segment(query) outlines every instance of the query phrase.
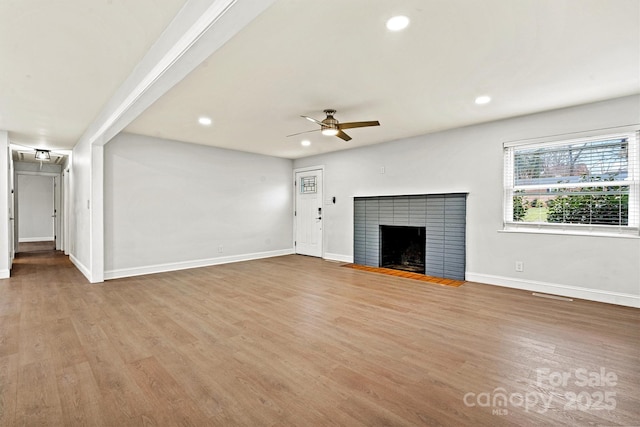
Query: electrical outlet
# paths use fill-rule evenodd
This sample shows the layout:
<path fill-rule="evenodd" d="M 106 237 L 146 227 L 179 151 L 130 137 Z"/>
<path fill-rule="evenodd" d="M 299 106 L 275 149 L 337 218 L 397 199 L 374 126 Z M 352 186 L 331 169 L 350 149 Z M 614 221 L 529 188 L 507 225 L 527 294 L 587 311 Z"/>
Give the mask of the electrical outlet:
<path fill-rule="evenodd" d="M 219 253 L 223 253 L 224 251 L 223 245 L 219 245 L 218 250 Z"/>
<path fill-rule="evenodd" d="M 515 271 L 518 272 L 523 272 L 524 270 L 524 265 L 523 261 L 516 261 L 515 264 Z"/>

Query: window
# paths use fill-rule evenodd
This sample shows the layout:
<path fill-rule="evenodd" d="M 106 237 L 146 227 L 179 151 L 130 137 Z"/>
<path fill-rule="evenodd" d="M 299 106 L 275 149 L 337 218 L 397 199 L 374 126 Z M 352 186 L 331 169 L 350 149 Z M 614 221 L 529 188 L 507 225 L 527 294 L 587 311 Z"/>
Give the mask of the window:
<path fill-rule="evenodd" d="M 515 229 L 564 232 L 569 231 L 593 233 L 621 233 L 638 235 L 639 192 L 638 132 L 632 132 L 572 140 L 535 143 L 505 144 L 504 153 L 505 187 L 505 206 L 504 223 L 507 230 Z"/>
<path fill-rule="evenodd" d="M 316 176 L 310 176 L 308 177 L 303 177 L 301 178 L 300 189 L 301 194 L 303 194 L 316 193 L 317 191 Z"/>

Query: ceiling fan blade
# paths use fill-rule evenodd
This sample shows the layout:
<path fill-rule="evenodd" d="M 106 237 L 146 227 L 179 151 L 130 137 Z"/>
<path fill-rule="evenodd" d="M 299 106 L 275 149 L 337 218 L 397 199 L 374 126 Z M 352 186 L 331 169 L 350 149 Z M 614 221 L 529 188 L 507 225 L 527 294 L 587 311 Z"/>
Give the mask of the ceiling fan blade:
<path fill-rule="evenodd" d="M 298 135 L 313 132 L 321 131 L 321 129 L 315 129 L 313 130 L 305 131 L 292 134 L 285 136 L 288 137 L 294 136 Z"/>
<path fill-rule="evenodd" d="M 308 116 L 301 115 L 301 117 L 302 117 L 317 124 L 321 126 L 324 126 L 324 124 L 320 121 Z"/>
<path fill-rule="evenodd" d="M 352 139 L 352 138 L 341 130 L 340 129 L 336 135 L 336 136 L 344 140 L 344 141 L 348 141 Z"/>
<path fill-rule="evenodd" d="M 362 122 L 357 122 L 339 123 L 338 126 L 339 129 L 346 129 L 364 127 L 374 126 L 378 126 L 380 125 L 379 121 L 360 121 Z"/>

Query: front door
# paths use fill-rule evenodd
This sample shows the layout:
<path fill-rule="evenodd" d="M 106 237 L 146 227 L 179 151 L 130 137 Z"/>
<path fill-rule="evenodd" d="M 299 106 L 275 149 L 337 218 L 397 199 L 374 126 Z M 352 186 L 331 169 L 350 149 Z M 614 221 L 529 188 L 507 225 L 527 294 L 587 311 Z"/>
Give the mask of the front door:
<path fill-rule="evenodd" d="M 295 185 L 296 194 L 295 205 L 295 249 L 297 254 L 309 255 L 311 256 L 322 257 L 322 245 L 323 239 L 322 230 L 323 216 L 322 207 L 323 195 L 322 191 L 323 177 L 322 170 L 313 170 L 296 172 L 295 177 L 296 180 Z"/>

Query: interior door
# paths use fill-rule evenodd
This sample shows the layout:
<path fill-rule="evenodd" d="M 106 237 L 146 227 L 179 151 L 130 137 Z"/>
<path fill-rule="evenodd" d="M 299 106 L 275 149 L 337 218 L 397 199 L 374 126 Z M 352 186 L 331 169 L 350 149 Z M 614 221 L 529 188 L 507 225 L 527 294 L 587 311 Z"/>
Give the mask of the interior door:
<path fill-rule="evenodd" d="M 321 169 L 296 172 L 295 177 L 295 189 L 296 193 L 295 204 L 295 249 L 296 253 L 311 256 L 322 257 L 322 248 L 323 236 L 322 232 L 323 216 L 322 208 L 323 194 L 323 174 Z"/>
<path fill-rule="evenodd" d="M 14 174 L 12 154 L 9 148 L 8 155 L 8 170 L 9 192 L 9 198 L 8 202 L 9 206 L 9 222 L 8 226 L 9 260 L 9 269 L 12 269 L 12 264 L 15 257 L 15 247 L 16 249 L 15 240 L 15 207 L 14 184 Z"/>
<path fill-rule="evenodd" d="M 61 193 L 60 176 L 53 176 L 53 183 L 54 187 L 53 191 L 54 197 L 52 218 L 53 218 L 54 233 L 55 247 L 56 250 L 61 250 L 62 238 L 62 234 L 61 229 L 62 225 L 61 218 Z"/>
<path fill-rule="evenodd" d="M 69 214 L 70 210 L 69 208 L 70 200 L 69 169 L 67 169 L 63 172 L 62 199 L 62 234 L 63 238 L 61 248 L 64 251 L 65 255 L 69 255 L 70 245 L 70 241 Z"/>
<path fill-rule="evenodd" d="M 12 186 L 9 196 L 9 224 L 8 228 L 9 238 L 9 269 L 11 269 L 13 261 L 15 258 L 15 253 L 16 245 L 15 243 L 16 239 L 14 235 L 15 233 L 15 199 Z"/>

